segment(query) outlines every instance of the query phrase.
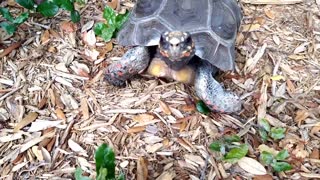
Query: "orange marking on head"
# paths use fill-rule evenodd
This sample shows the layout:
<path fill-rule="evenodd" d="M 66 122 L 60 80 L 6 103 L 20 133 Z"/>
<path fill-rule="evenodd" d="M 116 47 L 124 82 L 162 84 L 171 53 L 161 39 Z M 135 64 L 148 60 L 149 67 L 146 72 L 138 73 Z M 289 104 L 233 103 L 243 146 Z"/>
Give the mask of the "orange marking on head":
<path fill-rule="evenodd" d="M 123 73 L 120 71 L 117 72 L 118 76 L 123 76 Z"/>
<path fill-rule="evenodd" d="M 115 66 L 118 68 L 122 68 L 122 65 L 119 63 L 118 62 Z"/>
<path fill-rule="evenodd" d="M 165 57 L 168 57 L 169 56 L 168 53 L 167 53 L 164 51 L 160 50 L 161 55 Z"/>

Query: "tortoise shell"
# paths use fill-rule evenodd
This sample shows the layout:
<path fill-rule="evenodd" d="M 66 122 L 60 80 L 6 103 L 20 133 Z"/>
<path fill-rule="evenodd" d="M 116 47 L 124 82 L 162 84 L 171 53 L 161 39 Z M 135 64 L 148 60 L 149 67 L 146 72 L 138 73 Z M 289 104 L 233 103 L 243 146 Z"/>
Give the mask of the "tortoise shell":
<path fill-rule="evenodd" d="M 236 36 L 242 17 L 240 8 L 235 0 L 138 0 L 131 13 L 129 19 L 118 33 L 117 41 L 122 45 L 129 46 L 153 46 L 158 44 L 161 34 L 166 31 L 186 31 L 190 33 L 195 43 L 196 49 L 196 55 L 214 65 L 222 70 L 232 70 L 234 67 L 235 51 L 234 49 Z"/>

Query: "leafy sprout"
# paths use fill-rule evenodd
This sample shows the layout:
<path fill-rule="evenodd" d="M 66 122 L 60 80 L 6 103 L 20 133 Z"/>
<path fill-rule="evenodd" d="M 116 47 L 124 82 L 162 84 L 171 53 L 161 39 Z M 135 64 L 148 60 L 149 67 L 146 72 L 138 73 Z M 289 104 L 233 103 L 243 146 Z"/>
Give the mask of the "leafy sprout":
<path fill-rule="evenodd" d="M 127 20 L 129 16 L 128 10 L 125 14 L 116 14 L 114 10 L 111 7 L 107 6 L 106 6 L 103 13 L 103 18 L 106 19 L 106 23 L 101 22 L 96 24 L 94 28 L 94 31 L 96 35 L 101 37 L 103 40 L 107 42 L 111 40 L 121 28 L 123 25 Z"/>

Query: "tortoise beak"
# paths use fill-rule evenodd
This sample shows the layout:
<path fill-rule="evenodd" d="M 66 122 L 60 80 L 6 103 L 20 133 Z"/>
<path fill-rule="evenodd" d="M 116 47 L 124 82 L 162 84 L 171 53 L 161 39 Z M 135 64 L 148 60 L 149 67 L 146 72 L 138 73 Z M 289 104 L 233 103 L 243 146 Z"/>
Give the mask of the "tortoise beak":
<path fill-rule="evenodd" d="M 181 50 L 179 46 L 172 46 L 170 49 L 170 51 L 171 57 L 169 58 L 175 61 L 179 61 L 181 58 Z"/>

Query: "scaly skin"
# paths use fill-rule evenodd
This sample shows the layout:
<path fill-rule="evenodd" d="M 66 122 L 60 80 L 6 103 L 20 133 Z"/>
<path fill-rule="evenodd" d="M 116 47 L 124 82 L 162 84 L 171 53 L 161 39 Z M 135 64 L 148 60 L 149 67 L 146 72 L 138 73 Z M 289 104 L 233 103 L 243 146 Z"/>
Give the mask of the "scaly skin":
<path fill-rule="evenodd" d="M 230 92 L 225 91 L 221 85 L 213 78 L 213 73 L 217 72 L 217 68 L 216 68 L 207 62 L 205 61 L 201 61 L 198 65 L 194 84 L 197 96 L 213 111 L 215 112 L 228 113 L 239 111 L 241 108 L 241 102 L 238 96 Z"/>
<path fill-rule="evenodd" d="M 105 80 L 114 86 L 123 87 L 126 85 L 126 80 L 127 80 L 133 77 L 133 76 L 141 73 L 148 67 L 150 59 L 150 55 L 147 47 L 142 47 L 138 46 L 131 49 L 127 51 L 119 62 L 116 62 L 108 66 L 106 70 L 105 76 Z"/>

